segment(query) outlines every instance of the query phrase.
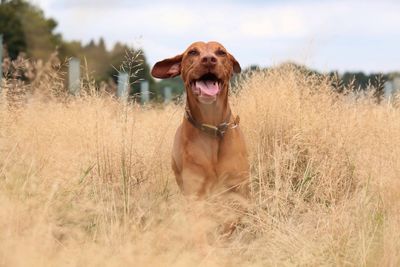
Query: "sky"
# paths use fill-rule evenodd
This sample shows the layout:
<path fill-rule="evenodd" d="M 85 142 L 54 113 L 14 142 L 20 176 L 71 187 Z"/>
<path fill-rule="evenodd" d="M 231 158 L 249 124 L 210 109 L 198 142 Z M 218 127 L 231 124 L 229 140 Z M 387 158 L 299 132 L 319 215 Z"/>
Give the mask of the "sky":
<path fill-rule="evenodd" d="M 62 34 L 65 40 L 80 40 L 86 44 L 92 39 L 104 38 L 109 49 L 119 41 L 144 50 L 150 65 L 160 60 L 174 56 L 184 51 L 186 47 L 195 41 L 220 41 L 244 68 L 255 64 L 266 67 L 289 61 L 299 63 L 320 71 L 337 70 L 341 72 L 348 71 L 381 72 L 400 71 L 400 0 L 322 0 L 318 1 L 306 0 L 244 0 L 204 0 L 200 1 L 164 0 L 133 1 L 123 0 L 30 0 L 44 10 L 46 17 L 52 17 L 59 23 L 56 31 Z"/>

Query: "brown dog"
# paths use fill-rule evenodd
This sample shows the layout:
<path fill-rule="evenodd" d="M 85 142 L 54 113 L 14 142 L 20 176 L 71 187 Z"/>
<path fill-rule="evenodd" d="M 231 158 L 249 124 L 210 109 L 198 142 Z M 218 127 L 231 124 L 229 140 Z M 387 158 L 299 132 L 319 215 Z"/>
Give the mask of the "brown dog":
<path fill-rule="evenodd" d="M 241 67 L 234 57 L 220 44 L 216 42 L 195 42 L 187 48 L 183 54 L 157 62 L 152 69 L 152 75 L 157 78 L 169 78 L 181 75 L 184 82 L 187 97 L 185 118 L 176 133 L 172 153 L 172 166 L 178 185 L 183 193 L 196 199 L 203 199 L 212 193 L 219 192 L 234 192 L 247 198 L 248 192 L 249 166 L 244 138 L 238 124 L 240 119 L 233 117 L 228 101 L 229 82 L 232 75 L 241 71 Z"/>

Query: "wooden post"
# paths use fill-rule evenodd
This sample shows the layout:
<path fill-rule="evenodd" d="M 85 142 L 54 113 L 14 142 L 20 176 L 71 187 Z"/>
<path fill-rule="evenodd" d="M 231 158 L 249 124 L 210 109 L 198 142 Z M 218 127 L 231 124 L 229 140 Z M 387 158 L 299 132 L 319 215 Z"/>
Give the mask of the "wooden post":
<path fill-rule="evenodd" d="M 2 59 L 3 55 L 3 36 L 4 35 L 0 34 L 0 95 L 2 91 L 2 85 L 3 73 L 2 69 L 3 57 Z"/>
<path fill-rule="evenodd" d="M 79 93 L 80 87 L 80 60 L 77 58 L 71 58 L 69 62 L 69 72 L 68 70 L 69 75 L 69 79 L 68 86 L 70 94 L 75 95 L 76 95 Z"/>
<path fill-rule="evenodd" d="M 166 103 L 166 104 L 170 102 L 172 97 L 171 87 L 165 87 L 164 90 L 164 103 Z"/>
<path fill-rule="evenodd" d="M 125 101 L 127 100 L 128 95 L 129 81 L 129 77 L 128 73 L 122 72 L 120 72 L 118 76 L 118 84 L 117 93 L 117 97 Z"/>
<path fill-rule="evenodd" d="M 149 82 L 147 81 L 142 81 L 141 84 L 141 103 L 144 104 L 148 102 L 149 102 Z"/>

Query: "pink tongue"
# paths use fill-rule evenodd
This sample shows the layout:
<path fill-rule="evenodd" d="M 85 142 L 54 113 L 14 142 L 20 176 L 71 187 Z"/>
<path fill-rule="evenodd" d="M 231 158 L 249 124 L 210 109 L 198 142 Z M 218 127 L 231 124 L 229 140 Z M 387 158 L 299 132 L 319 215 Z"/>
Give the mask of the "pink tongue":
<path fill-rule="evenodd" d="M 205 94 L 211 96 L 215 96 L 219 91 L 219 86 L 217 82 L 213 81 L 196 81 L 195 87 L 196 86 L 201 92 L 201 94 Z"/>

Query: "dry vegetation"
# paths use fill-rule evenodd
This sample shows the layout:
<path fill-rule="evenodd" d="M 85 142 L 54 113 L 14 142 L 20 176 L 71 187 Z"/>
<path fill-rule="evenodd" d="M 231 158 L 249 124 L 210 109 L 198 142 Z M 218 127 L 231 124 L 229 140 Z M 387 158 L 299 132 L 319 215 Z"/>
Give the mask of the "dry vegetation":
<path fill-rule="evenodd" d="M 279 69 L 254 73 L 238 85 L 238 93 L 231 98 L 234 111 L 239 114 L 250 152 L 252 191 L 253 198 L 240 228 L 227 241 L 215 235 L 209 246 L 199 249 L 191 234 L 194 229 L 187 216 L 188 204 L 178 191 L 170 167 L 170 152 L 174 132 L 183 115 L 183 106 L 147 107 L 123 104 L 108 96 L 91 93 L 92 83 L 83 83 L 86 94 L 75 98 L 66 97 L 61 93 L 62 81 L 57 73 L 38 72 L 32 85 L 17 83 L 11 79 L 3 82 L 5 86 L 0 105 L 0 266 L 293 266 L 400 266 L 400 110 L 385 101 L 378 106 L 372 97 L 364 96 L 358 99 L 333 93 L 331 82 L 327 78 L 308 75 L 287 66 Z M 210 209 L 236 212 L 228 207 L 209 202 Z M 207 229 L 212 232 L 216 224 L 208 224 Z"/>

